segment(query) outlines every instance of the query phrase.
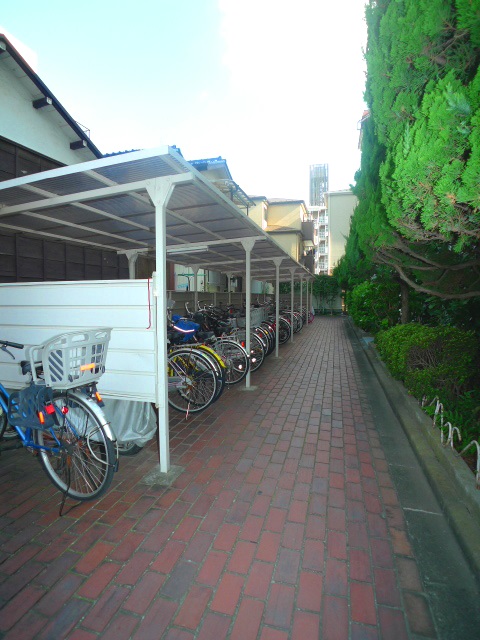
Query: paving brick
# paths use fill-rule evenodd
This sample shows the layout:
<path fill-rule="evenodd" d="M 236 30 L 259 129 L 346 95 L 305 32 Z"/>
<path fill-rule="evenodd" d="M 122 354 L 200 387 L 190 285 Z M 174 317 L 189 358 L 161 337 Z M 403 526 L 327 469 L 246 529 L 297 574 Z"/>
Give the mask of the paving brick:
<path fill-rule="evenodd" d="M 181 560 L 180 560 L 171 571 L 170 576 L 168 576 L 160 591 L 161 595 L 175 600 L 180 601 L 186 594 L 191 587 L 198 568 L 195 564 Z"/>
<path fill-rule="evenodd" d="M 99 541 L 86 553 L 78 561 L 75 568 L 78 572 L 88 575 L 101 563 L 107 558 L 114 548 L 112 544 Z"/>
<path fill-rule="evenodd" d="M 318 540 L 306 539 L 304 546 L 304 552 L 302 565 L 304 569 L 315 571 L 323 571 L 324 565 L 324 543 Z"/>
<path fill-rule="evenodd" d="M 266 627 L 263 627 L 261 636 L 259 640 L 288 640 L 289 635 L 287 632 L 279 631 L 279 630 Z"/>
<path fill-rule="evenodd" d="M 152 602 L 157 596 L 166 579 L 164 575 L 151 571 L 147 571 L 137 583 L 123 604 L 122 608 L 135 614 L 142 615 L 146 612 Z"/>
<path fill-rule="evenodd" d="M 226 640 L 231 622 L 231 618 L 221 615 L 213 613 L 208 613 L 203 621 L 197 640 Z"/>
<path fill-rule="evenodd" d="M 291 618 L 293 613 L 295 594 L 295 588 L 291 586 L 273 583 L 272 585 L 265 612 L 265 624 L 289 630 L 291 626 Z"/>
<path fill-rule="evenodd" d="M 323 640 L 348 640 L 349 621 L 348 604 L 346 599 L 328 595 L 325 595 L 324 600 L 323 618 L 322 619 L 320 637 Z"/>
<path fill-rule="evenodd" d="M 118 574 L 115 581 L 119 584 L 130 585 L 135 585 L 139 578 L 146 570 L 152 562 L 155 556 L 152 552 L 137 551 L 128 562 L 126 562 L 123 569 Z"/>
<path fill-rule="evenodd" d="M 82 621 L 82 625 L 88 629 L 95 631 L 99 633 L 103 631 L 108 623 L 120 608 L 130 592 L 126 587 L 118 586 L 112 586 L 104 592 Z"/>
<path fill-rule="evenodd" d="M 328 532 L 327 545 L 327 552 L 328 556 L 343 560 L 347 560 L 347 542 L 345 533 L 332 530 Z"/>
<path fill-rule="evenodd" d="M 377 568 L 374 571 L 374 576 L 377 602 L 392 606 L 400 606 L 400 594 L 397 586 L 396 575 L 394 570 Z"/>
<path fill-rule="evenodd" d="M 208 603 L 211 597 L 213 592 L 210 588 L 198 585 L 193 585 L 179 611 L 174 621 L 175 625 L 194 630 L 198 627 L 206 609 Z"/>
<path fill-rule="evenodd" d="M 298 591 L 297 604 L 297 608 L 311 611 L 320 612 L 322 600 L 323 576 L 319 574 L 302 571 L 300 575 Z"/>
<path fill-rule="evenodd" d="M 351 549 L 349 552 L 349 571 L 350 579 L 356 581 L 372 582 L 372 574 L 370 557 L 367 551 L 359 549 Z"/>
<path fill-rule="evenodd" d="M 183 542 L 175 541 L 168 541 L 161 553 L 157 556 L 156 560 L 152 564 L 151 569 L 163 573 L 168 574 L 185 551 L 186 546 Z"/>
<path fill-rule="evenodd" d="M 125 537 L 116 547 L 110 555 L 110 559 L 122 562 L 127 561 L 136 551 L 143 541 L 144 537 L 142 533 L 130 532 Z"/>
<path fill-rule="evenodd" d="M 386 540 L 376 539 L 372 541 L 371 547 L 372 561 L 373 565 L 384 568 L 393 568 L 394 564 L 394 558 L 390 541 Z"/>
<path fill-rule="evenodd" d="M 410 558 L 396 557 L 395 561 L 397 567 L 399 579 L 399 584 L 401 588 L 413 591 L 422 591 L 422 586 L 416 561 Z"/>
<path fill-rule="evenodd" d="M 264 523 L 264 518 L 259 517 L 255 516 L 248 516 L 242 528 L 240 533 L 240 537 L 244 540 L 252 542 L 258 542 L 263 529 Z"/>
<path fill-rule="evenodd" d="M 287 515 L 288 521 L 300 523 L 304 524 L 307 519 L 308 501 L 293 500 Z"/>
<path fill-rule="evenodd" d="M 49 622 L 42 630 L 38 636 L 39 640 L 46 640 L 60 638 L 67 638 L 70 632 L 84 617 L 91 606 L 89 602 L 75 597 L 69 600 L 56 615 Z"/>
<path fill-rule="evenodd" d="M 377 621 L 373 587 L 371 584 L 351 582 L 350 587 L 351 617 L 353 621 L 366 624 L 375 625 Z"/>
<path fill-rule="evenodd" d="M 228 615 L 233 615 L 235 611 L 245 579 L 242 577 L 227 573 L 223 576 L 210 606 L 211 610 Z"/>
<path fill-rule="evenodd" d="M 272 508 L 269 512 L 265 520 L 264 528 L 269 531 L 281 533 L 284 529 L 285 523 L 287 516 L 287 511 L 282 509 Z"/>
<path fill-rule="evenodd" d="M 345 562 L 337 560 L 334 558 L 327 558 L 325 576 L 325 592 L 332 595 L 342 596 L 346 596 L 348 591 L 347 578 L 347 566 Z"/>
<path fill-rule="evenodd" d="M 352 623 L 350 627 L 351 640 L 381 640 L 378 631 L 376 627 L 370 627 L 362 624 L 356 623 Z"/>
<path fill-rule="evenodd" d="M 222 573 L 228 559 L 228 557 L 225 553 L 218 551 L 211 551 L 207 556 L 204 563 L 197 576 L 197 582 L 204 584 L 214 586 L 216 585 Z"/>
<path fill-rule="evenodd" d="M 288 522 L 284 524 L 282 531 L 283 533 L 281 543 L 283 547 L 291 549 L 298 550 L 302 549 L 305 536 L 305 528 L 304 524 Z"/>
<path fill-rule="evenodd" d="M 415 593 L 404 593 L 403 597 L 405 605 L 405 610 L 409 626 L 413 633 L 431 638 L 435 638 L 436 634 L 431 614 L 428 603 L 424 595 Z"/>
<path fill-rule="evenodd" d="M 311 613 L 296 611 L 294 615 L 291 637 L 292 640 L 305 640 L 309 638 L 319 638 L 320 619 L 319 615 Z"/>
<path fill-rule="evenodd" d="M 47 625 L 48 619 L 31 610 L 21 617 L 21 618 L 9 631 L 4 637 L 13 640 L 36 640 L 39 636 L 43 628 Z M 96 637 L 92 637 L 88 639 L 86 638 L 83 640 L 96 640 Z"/>
<path fill-rule="evenodd" d="M 252 563 L 256 549 L 256 544 L 249 542 L 239 541 L 236 545 L 227 568 L 229 572 L 235 573 L 246 574 L 248 573 Z"/>
<path fill-rule="evenodd" d="M 102 640 L 129 640 L 133 637 L 135 637 L 134 631 L 139 622 L 139 619 L 127 614 L 121 613 L 116 615 L 101 635 Z"/>
<path fill-rule="evenodd" d="M 36 611 L 48 617 L 50 617 L 57 613 L 60 608 L 69 600 L 82 584 L 84 580 L 82 576 L 69 572 L 50 589 L 41 599 L 36 606 Z"/>
<path fill-rule="evenodd" d="M 213 545 L 215 549 L 226 551 L 231 551 L 236 541 L 240 531 L 240 526 L 236 525 L 237 524 L 225 523 L 220 529 L 216 537 Z"/>
<path fill-rule="evenodd" d="M 154 638 L 162 638 L 166 629 L 170 624 L 175 614 L 178 605 L 174 601 L 161 598 L 157 598 L 145 616 L 140 622 L 135 634 L 135 640 L 151 640 Z"/>
<path fill-rule="evenodd" d="M 0 631 L 8 631 L 12 627 L 34 606 L 36 602 L 40 600 L 45 593 L 43 589 L 35 584 L 31 586 L 28 586 L 19 593 L 2 608 L 0 620 Z"/>
<path fill-rule="evenodd" d="M 260 601 L 244 598 L 241 602 L 230 636 L 230 640 L 245 640 L 248 638 L 257 638 L 264 609 L 264 604 Z"/>
<path fill-rule="evenodd" d="M 298 573 L 301 559 L 299 551 L 281 548 L 278 557 L 274 574 L 275 581 L 290 584 L 297 584 L 298 578 Z"/>
<path fill-rule="evenodd" d="M 346 528 L 346 514 L 344 509 L 333 507 L 329 507 L 327 510 L 327 528 L 339 531 L 345 532 Z"/>
<path fill-rule="evenodd" d="M 378 610 L 380 633 L 382 640 L 408 640 L 408 633 L 403 612 L 397 609 L 380 606 Z"/>
<path fill-rule="evenodd" d="M 249 573 L 245 587 L 245 595 L 262 600 L 266 600 L 272 578 L 274 567 L 275 565 L 261 562 L 254 562 Z"/>
<path fill-rule="evenodd" d="M 275 562 L 276 560 L 280 545 L 281 539 L 280 534 L 269 532 L 264 532 L 261 537 L 258 546 L 256 556 L 256 560 L 262 560 L 266 562 Z"/>

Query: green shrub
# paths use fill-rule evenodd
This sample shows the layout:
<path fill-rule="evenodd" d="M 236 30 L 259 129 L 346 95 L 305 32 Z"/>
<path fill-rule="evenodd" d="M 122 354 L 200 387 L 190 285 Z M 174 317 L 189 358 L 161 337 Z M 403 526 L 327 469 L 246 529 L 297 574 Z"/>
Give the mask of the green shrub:
<path fill-rule="evenodd" d="M 380 355 L 394 377 L 403 381 L 408 391 L 419 399 L 425 395 L 429 398 L 438 397 L 445 404 L 454 402 L 471 387 L 477 368 L 478 342 L 473 332 L 460 330 L 453 327 L 429 327 L 417 324 L 407 324 L 396 326 L 377 335 L 376 342 Z"/>
<path fill-rule="evenodd" d="M 355 324 L 363 330 L 374 334 L 383 329 L 386 329 L 396 324 L 399 318 L 399 308 L 400 304 L 399 299 L 400 289 L 398 283 L 391 281 L 387 282 L 383 281 L 366 281 L 354 287 L 351 291 L 347 293 L 347 309 Z"/>

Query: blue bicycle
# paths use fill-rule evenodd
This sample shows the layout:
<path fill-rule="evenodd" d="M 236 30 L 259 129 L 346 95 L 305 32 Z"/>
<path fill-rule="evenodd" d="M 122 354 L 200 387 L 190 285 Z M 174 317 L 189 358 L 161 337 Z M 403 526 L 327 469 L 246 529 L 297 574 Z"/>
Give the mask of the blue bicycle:
<path fill-rule="evenodd" d="M 64 495 L 62 507 L 67 496 L 79 501 L 91 500 L 100 497 L 108 488 L 118 467 L 118 454 L 115 437 L 101 409 L 103 403 L 96 387 L 96 381 L 103 373 L 107 347 L 110 336 L 110 329 L 98 329 L 87 331 L 63 334 L 37 347 L 26 348 L 25 354 L 29 359 L 20 362 L 22 374 L 29 376 L 30 382 L 25 388 L 10 393 L 0 382 L 0 440 L 7 428 L 15 431 L 24 447 L 38 457 L 43 468 L 50 480 Z M 15 359 L 10 349 L 23 349 L 25 345 L 0 339 L 0 350 Z"/>

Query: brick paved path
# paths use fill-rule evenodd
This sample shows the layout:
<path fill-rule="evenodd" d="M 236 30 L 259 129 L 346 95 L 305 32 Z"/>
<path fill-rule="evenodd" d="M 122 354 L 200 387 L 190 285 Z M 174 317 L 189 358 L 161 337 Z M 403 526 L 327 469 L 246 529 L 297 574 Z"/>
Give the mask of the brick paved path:
<path fill-rule="evenodd" d="M 229 390 L 206 412 L 186 422 L 176 413 L 171 420 L 172 463 L 184 469 L 171 487 L 149 486 L 143 481 L 158 459 L 154 442 L 133 458 L 123 458 L 111 490 L 101 501 L 81 506 L 60 519 L 58 515 L 59 494 L 51 487 L 36 461 L 23 451 L 6 452 L 0 458 L 0 637 L 22 639 L 172 639 L 311 640 L 434 638 L 435 632 L 403 517 L 380 444 L 343 318 L 318 318 L 281 351 L 279 361 L 271 356 L 251 380 L 257 391 Z"/>

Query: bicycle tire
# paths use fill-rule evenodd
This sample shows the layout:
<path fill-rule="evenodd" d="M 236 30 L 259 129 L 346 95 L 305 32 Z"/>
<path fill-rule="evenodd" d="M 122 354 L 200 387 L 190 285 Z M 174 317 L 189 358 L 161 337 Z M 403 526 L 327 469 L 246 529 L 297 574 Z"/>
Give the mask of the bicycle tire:
<path fill-rule="evenodd" d="M 279 344 L 285 344 L 290 338 L 292 329 L 290 324 L 285 318 L 279 317 Z"/>
<path fill-rule="evenodd" d="M 70 497 L 79 501 L 86 501 L 96 499 L 105 493 L 112 481 L 117 464 L 117 459 L 114 444 L 107 435 L 101 420 L 96 406 L 86 397 L 77 392 L 54 391 L 53 398 L 58 424 L 50 429 L 34 429 L 34 437 L 37 445 L 51 448 L 60 446 L 59 452 L 39 450 L 39 459 L 44 470 L 51 481 L 55 486 Z"/>
<path fill-rule="evenodd" d="M 138 445 L 132 441 L 127 441 L 125 442 L 118 442 L 117 446 L 119 454 L 125 456 L 133 456 L 137 454 L 142 451 L 143 447 Z"/>
<path fill-rule="evenodd" d="M 217 379 L 217 383 L 214 400 L 215 402 L 222 394 L 226 385 L 226 369 L 223 361 L 219 355 L 213 350 L 213 348 L 203 343 L 193 343 L 175 347 L 171 350 L 178 352 L 182 351 L 184 353 L 193 349 L 196 353 L 200 353 L 203 357 L 207 359 L 214 372 Z"/>
<path fill-rule="evenodd" d="M 262 341 L 254 332 L 251 332 L 250 337 L 250 370 L 252 373 L 260 368 L 264 361 L 266 354 L 266 350 Z M 237 333 L 237 337 L 242 347 L 246 348 L 246 330 L 239 330 Z"/>
<path fill-rule="evenodd" d="M 249 359 L 246 351 L 238 342 L 228 339 L 218 339 L 212 344 L 212 348 L 216 351 L 223 360 L 226 367 L 226 384 L 229 385 L 237 384 L 245 378 L 249 370 Z"/>
<path fill-rule="evenodd" d="M 214 400 L 215 402 L 222 394 L 226 385 L 226 378 L 227 374 L 225 365 L 220 355 L 210 346 L 202 343 L 198 343 L 190 346 L 201 352 L 205 357 L 211 361 L 212 366 L 214 369 L 217 377 L 218 383 L 216 394 Z"/>
<path fill-rule="evenodd" d="M 1 405 L 0 406 L 0 439 L 2 439 L 6 430 L 7 424 L 7 416 L 5 411 Z"/>
<path fill-rule="evenodd" d="M 168 399 L 169 406 L 183 413 L 197 413 L 204 410 L 217 399 L 217 386 L 219 382 L 211 360 L 198 350 L 190 349 L 174 349 L 167 355 L 169 376 L 180 377 L 183 381 L 179 387 L 169 388 Z"/>

